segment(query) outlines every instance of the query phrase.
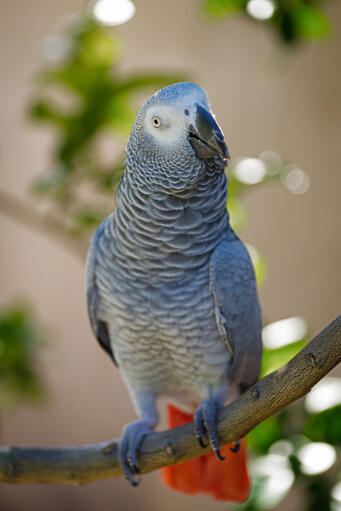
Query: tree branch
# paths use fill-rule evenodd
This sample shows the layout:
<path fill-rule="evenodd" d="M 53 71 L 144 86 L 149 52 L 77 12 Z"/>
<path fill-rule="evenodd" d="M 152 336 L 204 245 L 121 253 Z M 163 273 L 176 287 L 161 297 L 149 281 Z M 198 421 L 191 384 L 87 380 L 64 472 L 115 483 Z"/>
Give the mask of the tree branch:
<path fill-rule="evenodd" d="M 220 411 L 218 428 L 219 436 L 222 445 L 235 441 L 244 436 L 266 418 L 308 393 L 312 387 L 341 361 L 341 314 L 312 340 L 287 364 L 258 382 L 238 399 Z M 44 447 L 0 447 L 0 482 L 15 483 L 55 483 L 82 484 L 106 478 L 122 476 L 122 472 L 117 459 L 117 440 L 107 442 L 78 446 Z M 150 472 L 165 466 L 182 462 L 203 454 L 203 450 L 198 444 L 194 431 L 194 423 L 160 433 L 152 433 L 146 437 L 141 448 L 140 461 L 142 473 Z"/>

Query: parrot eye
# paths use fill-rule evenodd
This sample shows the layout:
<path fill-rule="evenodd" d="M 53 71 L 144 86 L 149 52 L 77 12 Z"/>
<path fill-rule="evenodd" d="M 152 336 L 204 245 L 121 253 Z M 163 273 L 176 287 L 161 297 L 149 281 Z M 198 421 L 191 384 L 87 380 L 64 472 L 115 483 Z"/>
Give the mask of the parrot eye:
<path fill-rule="evenodd" d="M 152 118 L 152 122 L 154 127 L 158 128 L 161 127 L 162 123 L 160 118 L 155 116 L 153 117 Z"/>

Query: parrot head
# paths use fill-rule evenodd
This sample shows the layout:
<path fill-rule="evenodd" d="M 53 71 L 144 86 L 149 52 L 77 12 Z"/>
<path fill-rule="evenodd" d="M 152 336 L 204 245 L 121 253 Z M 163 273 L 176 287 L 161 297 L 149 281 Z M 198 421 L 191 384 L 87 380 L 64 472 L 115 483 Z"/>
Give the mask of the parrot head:
<path fill-rule="evenodd" d="M 142 173 L 145 181 L 154 184 L 158 183 L 157 187 L 181 190 L 194 186 L 196 182 L 204 176 L 208 176 L 222 172 L 227 164 L 229 154 L 223 133 L 210 109 L 205 92 L 198 86 L 190 82 L 177 83 L 160 90 L 148 99 L 137 116 L 128 141 L 126 162 L 127 166 L 132 159 L 129 155 L 134 154 L 135 163 Z"/>

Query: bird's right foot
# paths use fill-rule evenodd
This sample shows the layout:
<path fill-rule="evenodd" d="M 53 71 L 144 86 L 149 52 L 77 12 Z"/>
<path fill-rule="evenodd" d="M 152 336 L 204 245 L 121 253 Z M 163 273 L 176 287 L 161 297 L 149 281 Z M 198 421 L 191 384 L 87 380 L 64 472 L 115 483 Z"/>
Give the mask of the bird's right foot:
<path fill-rule="evenodd" d="M 207 398 L 201 402 L 195 413 L 195 431 L 199 444 L 204 448 L 208 446 L 207 441 L 208 441 L 218 459 L 222 460 L 226 459 L 220 454 L 220 447 L 217 429 L 217 419 L 219 408 L 218 402 L 211 398 Z"/>
<path fill-rule="evenodd" d="M 144 437 L 152 431 L 143 419 L 124 426 L 121 438 L 118 447 L 118 458 L 124 474 L 126 478 L 131 484 L 133 486 L 138 486 L 139 480 L 135 478 L 136 474 L 139 474 L 140 470 L 138 464 L 138 458 L 139 450 L 143 441 Z"/>

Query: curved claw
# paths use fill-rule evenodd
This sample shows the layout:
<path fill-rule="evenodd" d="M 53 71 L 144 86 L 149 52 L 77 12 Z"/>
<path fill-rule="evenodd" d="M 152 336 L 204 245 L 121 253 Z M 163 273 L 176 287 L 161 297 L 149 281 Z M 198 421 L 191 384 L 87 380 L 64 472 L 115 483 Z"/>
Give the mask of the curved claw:
<path fill-rule="evenodd" d="M 208 445 L 204 441 L 208 437 L 209 442 L 217 458 L 222 461 L 225 459 L 221 454 L 217 430 L 217 416 L 219 407 L 216 401 L 212 398 L 207 398 L 202 401 L 195 413 L 195 428 L 196 434 L 199 444 L 203 447 Z"/>
<path fill-rule="evenodd" d="M 219 448 L 219 447 L 215 448 L 213 450 L 215 454 L 215 455 L 219 460 L 224 461 L 225 459 L 225 457 L 221 455 Z"/>
<path fill-rule="evenodd" d="M 129 462 L 129 464 L 132 470 L 135 474 L 140 474 L 141 471 L 140 471 L 139 467 L 135 464 L 133 464 Z"/>
<path fill-rule="evenodd" d="M 241 444 L 239 439 L 238 441 L 234 442 L 234 446 L 232 447 L 230 447 L 230 451 L 234 453 L 238 453 L 240 449 L 240 446 Z"/>
<path fill-rule="evenodd" d="M 135 487 L 139 485 L 139 480 L 135 479 L 134 475 L 139 474 L 140 470 L 138 466 L 138 453 L 141 445 L 144 438 L 151 430 L 142 419 L 136 422 L 128 424 L 124 427 L 121 440 L 119 444 L 118 453 L 118 458 L 124 474 L 127 480 Z"/>
<path fill-rule="evenodd" d="M 204 439 L 204 438 L 197 435 L 197 439 L 201 447 L 205 449 L 205 447 L 206 449 L 208 445 L 207 443 Z"/>
<path fill-rule="evenodd" d="M 131 467 L 127 461 L 126 458 L 120 458 L 119 460 L 124 474 L 126 479 L 128 480 L 133 487 L 137 487 L 139 484 L 139 480 L 135 479 L 134 476 L 133 472 Z"/>

